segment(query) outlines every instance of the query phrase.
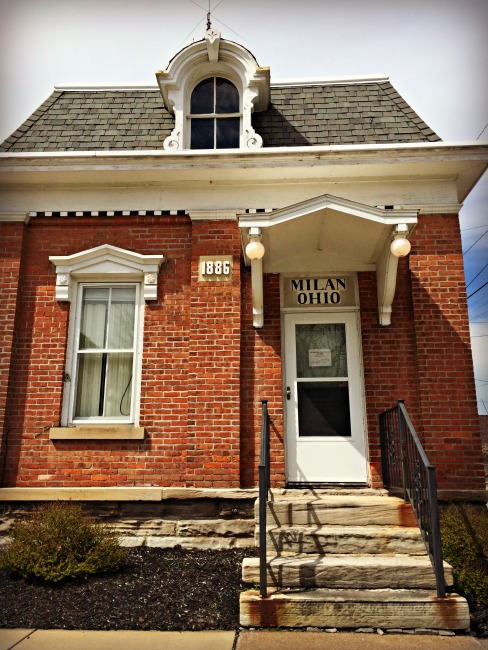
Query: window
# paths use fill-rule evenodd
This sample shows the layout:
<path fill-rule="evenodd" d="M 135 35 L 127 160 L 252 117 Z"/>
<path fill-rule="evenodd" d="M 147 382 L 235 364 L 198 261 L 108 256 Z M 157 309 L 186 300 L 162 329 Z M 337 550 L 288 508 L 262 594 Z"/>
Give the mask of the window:
<path fill-rule="evenodd" d="M 263 139 L 254 129 L 252 123 L 252 113 L 267 110 L 270 99 L 270 68 L 259 66 L 253 55 L 239 44 L 222 39 L 216 29 L 208 29 L 203 40 L 195 42 L 184 48 L 170 61 L 166 70 L 157 71 L 156 76 L 166 110 L 174 117 L 174 127 L 163 143 L 164 150 L 176 152 L 186 149 L 224 151 L 229 148 L 252 150 L 263 146 Z"/>
<path fill-rule="evenodd" d="M 190 149 L 211 149 L 238 148 L 240 145 L 241 115 L 239 111 L 239 94 L 236 86 L 229 81 L 221 77 L 211 77 L 200 82 L 194 89 L 191 95 L 189 120 L 191 125 L 190 132 Z"/>
<path fill-rule="evenodd" d="M 87 284 L 80 286 L 73 375 L 72 384 L 73 395 L 72 404 L 72 421 L 91 420 L 133 422 L 133 380 L 135 373 L 138 299 L 139 287 L 135 285 L 118 285 L 108 286 Z"/>
<path fill-rule="evenodd" d="M 144 311 L 144 301 L 157 301 L 159 269 L 165 259 L 163 255 L 144 255 L 106 244 L 66 256 L 51 256 L 50 260 L 56 269 L 56 299 L 61 302 L 71 302 L 64 383 L 61 426 L 51 428 L 50 439 L 104 438 L 109 439 L 140 439 L 144 437 L 144 429 L 139 426 L 139 404 L 140 400 Z"/>

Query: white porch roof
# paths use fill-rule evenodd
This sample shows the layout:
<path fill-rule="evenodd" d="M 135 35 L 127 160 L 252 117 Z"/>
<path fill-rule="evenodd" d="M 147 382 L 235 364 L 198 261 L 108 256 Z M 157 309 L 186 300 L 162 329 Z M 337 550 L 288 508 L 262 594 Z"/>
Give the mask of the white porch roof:
<path fill-rule="evenodd" d="M 382 325 L 390 325 L 391 306 L 395 290 L 398 259 L 391 254 L 390 245 L 395 234 L 401 232 L 407 238 L 417 222 L 417 211 L 370 206 L 346 199 L 326 194 L 268 213 L 243 215 L 239 218 L 244 250 L 248 240 L 249 228 L 259 228 L 265 251 L 263 259 L 251 262 L 255 267 L 260 264 L 264 273 L 329 273 L 368 271 L 377 271 L 379 320 Z M 255 318 L 264 308 L 260 305 L 262 289 L 257 286 L 257 269 L 253 267 L 253 305 L 256 327 L 263 327 L 262 318 Z"/>

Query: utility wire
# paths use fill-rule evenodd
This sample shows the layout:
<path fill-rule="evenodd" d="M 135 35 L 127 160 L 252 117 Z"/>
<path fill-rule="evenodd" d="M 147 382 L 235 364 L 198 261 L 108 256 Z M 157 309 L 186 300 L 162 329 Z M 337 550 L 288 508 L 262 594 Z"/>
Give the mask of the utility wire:
<path fill-rule="evenodd" d="M 468 297 L 467 295 L 467 300 L 468 300 L 482 289 L 486 286 L 488 285 L 488 281 L 482 285 L 482 286 L 477 289 L 471 294 Z"/>
<path fill-rule="evenodd" d="M 460 232 L 466 232 L 471 230 L 483 228 L 487 228 L 488 226 L 488 224 L 483 224 L 485 225 L 482 225 L 474 227 L 462 229 L 461 230 Z"/>
<path fill-rule="evenodd" d="M 465 255 L 488 233 L 488 227 L 483 234 L 464 252 L 463 251 L 463 256 Z"/>
<path fill-rule="evenodd" d="M 478 273 L 469 283 L 470 284 L 466 285 L 466 290 L 476 279 L 488 266 L 488 261 L 485 265 Z"/>
<path fill-rule="evenodd" d="M 488 123 L 487 123 L 480 133 L 476 139 L 477 140 L 479 139 L 488 126 Z"/>

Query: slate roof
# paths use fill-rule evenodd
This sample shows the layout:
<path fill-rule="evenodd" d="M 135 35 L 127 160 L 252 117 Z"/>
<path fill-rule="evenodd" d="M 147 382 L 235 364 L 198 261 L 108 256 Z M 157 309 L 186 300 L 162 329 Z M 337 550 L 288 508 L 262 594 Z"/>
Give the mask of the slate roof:
<path fill-rule="evenodd" d="M 422 142 L 441 140 L 421 119 L 397 92 L 389 82 L 380 80 L 376 82 L 341 83 L 297 86 L 272 86 L 268 110 L 253 114 L 253 127 L 262 136 L 265 147 Z M 173 117 L 165 110 L 159 88 L 152 89 L 90 90 L 56 90 L 0 147 L 2 152 L 116 150 L 162 150 L 164 140 L 173 130 Z"/>

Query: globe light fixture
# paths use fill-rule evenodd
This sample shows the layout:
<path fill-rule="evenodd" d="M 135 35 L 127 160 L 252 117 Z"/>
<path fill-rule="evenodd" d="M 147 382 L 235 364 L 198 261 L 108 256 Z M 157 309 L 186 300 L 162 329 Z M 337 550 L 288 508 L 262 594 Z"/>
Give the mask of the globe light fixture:
<path fill-rule="evenodd" d="M 410 253 L 411 249 L 411 245 L 408 239 L 407 239 L 401 235 L 397 235 L 392 242 L 390 248 L 392 254 L 396 257 L 405 257 Z"/>
<path fill-rule="evenodd" d="M 245 251 L 247 257 L 251 260 L 259 260 L 263 258 L 265 251 L 265 249 L 262 243 L 253 237 L 246 247 Z"/>

